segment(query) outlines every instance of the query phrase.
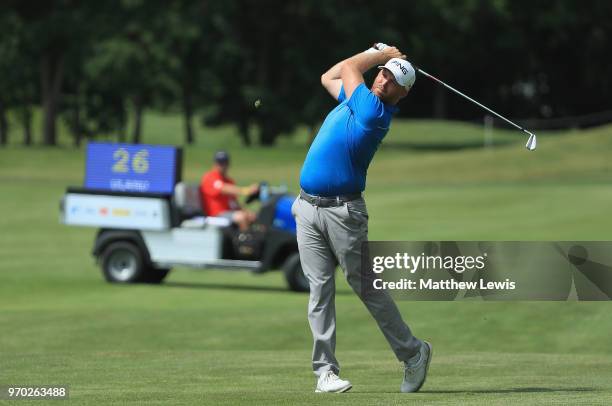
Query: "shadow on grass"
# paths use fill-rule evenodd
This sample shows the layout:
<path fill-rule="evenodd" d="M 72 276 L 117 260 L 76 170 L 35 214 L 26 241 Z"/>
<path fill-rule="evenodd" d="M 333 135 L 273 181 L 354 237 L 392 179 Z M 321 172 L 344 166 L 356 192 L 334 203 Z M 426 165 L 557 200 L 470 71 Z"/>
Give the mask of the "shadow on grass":
<path fill-rule="evenodd" d="M 307 292 L 302 293 L 298 292 L 291 292 L 288 288 L 245 285 L 236 285 L 221 283 L 204 283 L 182 282 L 166 282 L 157 286 L 163 287 L 165 286 L 175 288 L 199 289 L 210 290 L 230 290 L 235 291 L 268 292 L 293 293 L 307 295 Z M 347 290 L 337 290 L 335 295 L 352 295 L 353 293 Z"/>
<path fill-rule="evenodd" d="M 493 394 L 516 393 L 541 393 L 564 392 L 593 392 L 598 390 L 595 388 L 580 387 L 572 388 L 556 388 L 534 387 L 526 387 L 522 388 L 496 389 L 486 389 L 464 390 L 422 390 L 418 393 L 428 393 L 433 394 L 438 393 L 451 394 L 468 393 L 485 394 L 489 393 Z"/>

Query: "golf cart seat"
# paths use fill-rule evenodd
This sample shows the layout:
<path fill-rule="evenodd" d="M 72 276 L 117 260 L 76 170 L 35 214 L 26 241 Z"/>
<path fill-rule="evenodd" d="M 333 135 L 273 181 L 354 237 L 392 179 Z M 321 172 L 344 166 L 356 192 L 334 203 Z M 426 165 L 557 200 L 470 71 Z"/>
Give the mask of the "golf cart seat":
<path fill-rule="evenodd" d="M 181 227 L 192 228 L 201 228 L 207 225 L 213 225 L 221 227 L 226 227 L 231 225 L 231 220 L 220 217 L 207 217 L 202 208 L 199 184 L 191 184 L 184 182 L 180 182 L 175 185 L 173 201 L 179 217 Z"/>

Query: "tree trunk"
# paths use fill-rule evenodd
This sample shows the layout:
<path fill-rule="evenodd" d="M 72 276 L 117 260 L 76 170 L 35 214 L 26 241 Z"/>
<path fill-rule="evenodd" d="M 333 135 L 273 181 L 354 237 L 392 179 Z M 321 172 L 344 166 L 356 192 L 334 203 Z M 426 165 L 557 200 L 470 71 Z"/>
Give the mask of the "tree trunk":
<path fill-rule="evenodd" d="M 136 144 L 140 143 L 141 141 L 142 112 L 143 108 L 142 99 L 140 95 L 136 95 L 132 100 L 134 109 L 134 126 L 132 138 L 132 142 Z"/>
<path fill-rule="evenodd" d="M 4 104 L 2 100 L 0 100 L 0 145 L 6 145 L 8 141 L 8 123 L 6 117 L 5 105 Z"/>
<path fill-rule="evenodd" d="M 77 95 L 77 102 L 75 103 L 74 110 L 73 115 L 74 113 L 73 121 L 74 119 L 73 125 L 74 131 L 73 129 L 74 145 L 76 148 L 80 147 L 82 139 L 82 132 L 80 118 L 80 104 Z"/>
<path fill-rule="evenodd" d="M 263 29 L 260 36 L 259 50 L 258 55 L 259 57 L 257 67 L 257 83 L 261 89 L 269 89 L 268 83 L 269 73 L 268 65 L 270 61 L 268 57 L 270 49 L 270 43 L 269 39 L 270 35 Z M 274 145 L 277 134 L 271 121 L 271 118 L 261 113 L 259 113 L 257 119 L 259 130 L 259 144 L 262 146 L 270 146 Z"/>
<path fill-rule="evenodd" d="M 265 146 L 267 147 L 274 146 L 276 139 L 279 134 L 278 127 L 271 122 L 264 119 L 259 126 L 260 130 L 259 137 L 259 142 L 261 146 Z"/>
<path fill-rule="evenodd" d="M 24 138 L 23 141 L 24 145 L 28 146 L 32 145 L 32 134 L 31 127 L 32 115 L 32 111 L 29 105 L 25 105 L 21 112 L 22 116 L 21 118 L 23 129 L 23 134 Z"/>
<path fill-rule="evenodd" d="M 117 138 L 118 142 L 123 143 L 126 141 L 126 129 L 127 123 L 124 107 L 123 99 L 116 99 L 115 101 L 116 105 L 115 106 L 117 114 L 120 116 L 120 121 L 119 128 L 117 134 Z"/>
<path fill-rule="evenodd" d="M 240 121 L 239 124 L 239 133 L 241 137 L 244 146 L 249 147 L 251 146 L 251 142 L 249 130 L 249 122 L 245 117 L 244 119 L 244 115 L 241 115 Z"/>
<path fill-rule="evenodd" d="M 187 79 L 183 84 L 183 110 L 184 112 L 186 144 L 191 145 L 194 141 L 194 134 L 192 122 L 193 110 L 193 94 L 191 86 Z"/>
<path fill-rule="evenodd" d="M 63 71 L 64 59 L 62 54 L 51 51 L 47 51 L 42 57 L 41 62 L 41 89 L 43 113 L 43 141 L 44 145 L 57 145 L 56 122 L 58 108 L 60 100 L 60 93 L 63 76 Z"/>
<path fill-rule="evenodd" d="M 126 134 L 125 125 L 122 125 L 117 134 L 118 142 L 123 143 L 126 141 Z"/>
<path fill-rule="evenodd" d="M 433 99 L 434 107 L 434 117 L 437 119 L 443 119 L 447 118 L 446 99 L 447 91 L 441 86 L 436 86 L 434 94 L 434 101 Z"/>

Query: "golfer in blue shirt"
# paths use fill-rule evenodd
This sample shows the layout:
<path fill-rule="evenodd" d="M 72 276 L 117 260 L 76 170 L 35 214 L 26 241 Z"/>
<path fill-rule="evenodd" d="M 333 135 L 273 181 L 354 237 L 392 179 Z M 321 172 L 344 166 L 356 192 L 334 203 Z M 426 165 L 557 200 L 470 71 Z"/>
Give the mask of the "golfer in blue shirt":
<path fill-rule="evenodd" d="M 379 43 L 368 50 L 338 63 L 321 76 L 322 85 L 339 103 L 327 116 L 308 152 L 300 176 L 301 193 L 291 208 L 297 224 L 297 237 L 302 267 L 310 286 L 308 317 L 314 341 L 312 360 L 313 370 L 318 379 L 315 392 L 346 392 L 352 388 L 351 382 L 339 378 L 340 365 L 335 356 L 336 333 L 335 310 L 335 268 L 339 264 L 349 284 L 358 295 L 374 318 L 398 359 L 404 363 L 404 377 L 400 387 L 401 392 L 417 392 L 424 383 L 432 354 L 431 345 L 416 338 L 403 320 L 394 302 L 386 291 L 365 289 L 361 260 L 363 243 L 367 242 L 368 214 L 362 193 L 365 189 L 367 169 L 380 143 L 387 133 L 398 102 L 407 95 L 415 80 L 415 70 L 397 48 Z M 380 69 L 370 89 L 364 84 L 363 73 L 376 66 Z"/>

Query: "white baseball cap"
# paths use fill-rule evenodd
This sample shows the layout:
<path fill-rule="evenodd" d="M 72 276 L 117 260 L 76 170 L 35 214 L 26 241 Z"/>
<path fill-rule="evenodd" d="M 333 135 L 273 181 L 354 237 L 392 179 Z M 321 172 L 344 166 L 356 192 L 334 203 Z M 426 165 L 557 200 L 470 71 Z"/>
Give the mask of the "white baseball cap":
<path fill-rule="evenodd" d="M 406 88 L 406 89 L 410 89 L 414 83 L 416 78 L 415 70 L 411 64 L 407 61 L 403 59 L 397 58 L 392 58 L 383 66 L 378 66 L 379 69 L 385 68 L 389 70 L 393 75 L 398 84 Z"/>

